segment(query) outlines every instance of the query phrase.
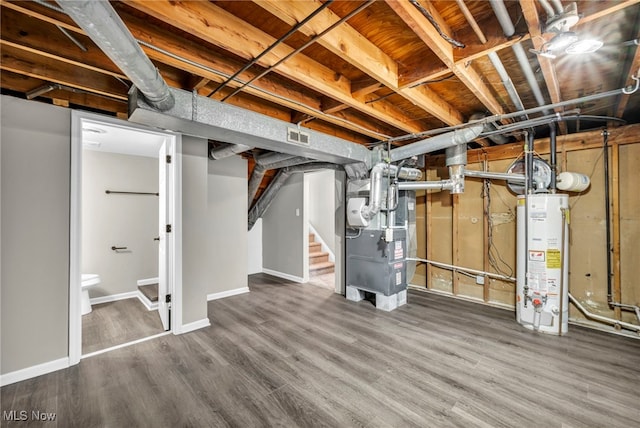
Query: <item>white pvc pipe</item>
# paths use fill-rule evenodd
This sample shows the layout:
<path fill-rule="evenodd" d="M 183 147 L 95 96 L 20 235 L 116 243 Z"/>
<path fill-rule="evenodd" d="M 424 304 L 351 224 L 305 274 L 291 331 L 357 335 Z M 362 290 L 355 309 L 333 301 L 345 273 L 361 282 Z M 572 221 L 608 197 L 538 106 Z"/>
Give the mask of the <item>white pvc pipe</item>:
<path fill-rule="evenodd" d="M 570 300 L 587 318 L 615 326 L 619 326 L 623 328 L 635 331 L 640 333 L 640 326 L 620 321 L 607 317 L 591 313 L 576 299 L 569 293 L 568 296 Z"/>
<path fill-rule="evenodd" d="M 504 275 L 483 271 L 444 263 L 425 259 L 415 258 L 406 258 L 407 261 L 414 261 L 432 264 L 433 265 L 439 267 L 450 269 L 456 271 L 461 271 L 477 275 L 481 275 L 503 280 L 514 282 L 516 281 L 516 278 L 511 277 Z"/>

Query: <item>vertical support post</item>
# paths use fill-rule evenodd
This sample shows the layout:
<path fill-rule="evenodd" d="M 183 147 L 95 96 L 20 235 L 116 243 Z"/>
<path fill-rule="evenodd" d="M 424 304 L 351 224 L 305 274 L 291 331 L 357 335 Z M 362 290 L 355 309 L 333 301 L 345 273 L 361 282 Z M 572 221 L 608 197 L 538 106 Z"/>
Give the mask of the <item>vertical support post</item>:
<path fill-rule="evenodd" d="M 459 212 L 459 194 L 452 194 L 452 264 L 458 267 L 459 263 L 459 226 L 458 222 Z M 452 273 L 452 295 L 458 295 L 459 278 L 459 274 L 454 270 Z"/>
<path fill-rule="evenodd" d="M 620 216 L 619 171 L 619 145 L 615 143 L 611 145 L 612 155 L 612 207 L 612 244 L 613 290 L 613 302 L 622 303 L 621 288 L 620 250 Z M 621 311 L 620 307 L 614 307 L 614 314 L 616 320 L 621 320 Z"/>
<path fill-rule="evenodd" d="M 425 193 L 426 200 L 425 213 L 426 244 L 426 260 L 433 260 L 432 255 L 432 193 L 428 189 Z M 427 262 L 426 266 L 426 270 L 425 274 L 426 278 L 426 288 L 429 289 L 431 282 L 433 270 L 431 264 Z M 426 177 L 426 170 L 425 175 Z"/>
<path fill-rule="evenodd" d="M 489 255 L 490 248 L 489 245 L 489 226 L 490 228 L 489 217 L 491 214 L 489 211 L 489 193 L 488 179 L 484 179 L 483 182 L 483 253 L 483 270 L 488 273 L 490 268 Z M 485 274 L 484 279 L 483 298 L 484 302 L 488 302 L 490 298 L 490 278 Z M 483 170 L 488 171 L 488 163 L 486 153 L 484 153 Z"/>

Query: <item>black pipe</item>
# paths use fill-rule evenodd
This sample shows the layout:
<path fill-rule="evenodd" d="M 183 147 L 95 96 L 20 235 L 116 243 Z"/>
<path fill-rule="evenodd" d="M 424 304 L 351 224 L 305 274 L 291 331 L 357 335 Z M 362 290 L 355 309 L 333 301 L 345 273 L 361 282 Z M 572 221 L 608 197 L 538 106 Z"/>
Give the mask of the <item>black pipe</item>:
<path fill-rule="evenodd" d="M 608 152 L 608 139 L 609 133 L 606 129 L 602 131 L 603 139 L 603 147 L 604 177 L 605 214 L 606 238 L 607 280 L 607 301 L 610 307 L 613 301 L 612 294 L 612 266 L 611 255 L 612 251 L 611 240 L 610 211 L 609 177 Z"/>
<path fill-rule="evenodd" d="M 526 193 L 529 193 L 530 191 L 534 191 L 533 168 L 534 139 L 534 134 L 531 130 L 527 134 L 527 149 L 525 153 L 526 164 L 526 168 L 529 173 L 528 174 L 526 186 Z"/>
<path fill-rule="evenodd" d="M 556 125 L 554 121 L 549 124 L 550 134 L 550 160 L 551 174 L 550 187 L 551 193 L 556 193 L 556 185 L 557 163 L 557 156 L 556 149 L 557 151 L 556 134 Z"/>
<path fill-rule="evenodd" d="M 285 41 L 313 18 L 330 5 L 335 0 L 328 0 L 322 4 L 308 16 L 293 26 L 288 32 L 273 43 L 266 49 L 257 56 L 247 63 L 239 70 L 229 77 L 221 84 L 206 96 L 210 97 L 228 85 L 232 81 L 238 77 L 241 73 L 247 70 L 252 66 L 256 64 L 259 60 L 276 47 Z"/>
<path fill-rule="evenodd" d="M 284 57 L 280 59 L 274 64 L 270 66 L 263 71 L 246 82 L 229 94 L 224 97 L 221 101 L 224 102 L 238 93 L 253 82 L 263 77 L 289 58 L 301 52 L 309 46 L 315 43 L 315 42 L 334 29 L 375 2 L 375 0 L 368 0 L 367 2 L 361 5 L 345 16 L 340 19 L 318 34 L 315 35 L 309 40 L 301 46 L 292 51 Z"/>

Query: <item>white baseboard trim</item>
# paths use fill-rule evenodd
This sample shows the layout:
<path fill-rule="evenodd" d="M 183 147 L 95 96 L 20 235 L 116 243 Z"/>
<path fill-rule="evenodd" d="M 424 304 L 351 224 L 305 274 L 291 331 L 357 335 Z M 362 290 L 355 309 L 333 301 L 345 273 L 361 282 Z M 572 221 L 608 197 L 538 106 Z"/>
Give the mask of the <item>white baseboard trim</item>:
<path fill-rule="evenodd" d="M 235 289 L 234 289 L 221 292 L 213 293 L 207 295 L 207 301 L 210 301 L 224 298 L 233 296 L 250 292 L 249 288 L 247 287 L 243 287 Z"/>
<path fill-rule="evenodd" d="M 205 318 L 194 322 L 183 324 L 181 329 L 180 334 L 184 334 L 190 332 L 203 328 L 209 327 L 211 324 L 210 325 L 210 320 L 207 318 Z"/>
<path fill-rule="evenodd" d="M 40 364 L 8 373 L 0 376 L 0 386 L 4 386 L 25 380 L 46 374 L 63 369 L 68 368 L 69 366 L 69 357 L 65 357 L 60 359 Z"/>
<path fill-rule="evenodd" d="M 301 283 L 305 283 L 304 278 L 272 270 L 264 268 L 263 269 L 263 273 L 264 273 L 281 278 L 289 280 L 294 282 Z"/>
<path fill-rule="evenodd" d="M 137 285 L 139 286 L 143 286 L 147 285 L 156 284 L 159 282 L 159 278 L 157 277 L 153 278 L 141 279 L 137 281 Z"/>
<path fill-rule="evenodd" d="M 137 293 L 137 297 L 140 301 L 146 308 L 149 311 L 157 310 L 158 308 L 158 302 L 153 302 L 148 299 L 142 292 L 138 290 Z"/>
<path fill-rule="evenodd" d="M 89 299 L 91 304 L 100 304 L 105 303 L 132 298 L 138 298 L 139 291 L 131 291 L 133 292 L 128 292 L 98 297 Z"/>

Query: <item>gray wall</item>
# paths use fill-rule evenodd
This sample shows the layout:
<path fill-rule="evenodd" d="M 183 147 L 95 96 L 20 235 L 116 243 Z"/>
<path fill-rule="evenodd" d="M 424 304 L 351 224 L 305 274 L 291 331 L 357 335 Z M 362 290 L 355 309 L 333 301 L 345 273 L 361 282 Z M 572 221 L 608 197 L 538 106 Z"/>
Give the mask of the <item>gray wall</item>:
<path fill-rule="evenodd" d="M 342 171 L 335 171 L 335 178 L 334 207 L 335 231 L 334 239 L 335 245 L 335 291 L 341 294 L 345 294 L 346 288 L 345 282 L 346 280 L 346 254 L 345 250 L 346 246 L 345 230 L 346 226 L 346 185 L 347 181 L 346 174 Z"/>
<path fill-rule="evenodd" d="M 308 242 L 304 236 L 304 176 L 301 172 L 291 175 L 279 191 L 277 195 L 263 216 L 263 268 L 300 278 L 304 278 L 304 243 Z"/>
<path fill-rule="evenodd" d="M 210 160 L 208 164 L 208 180 L 207 201 L 208 205 L 207 232 L 209 245 L 208 250 L 208 275 L 210 279 L 208 286 L 208 293 L 212 294 L 247 287 L 248 283 L 248 233 L 247 229 L 248 213 L 247 202 L 248 198 L 247 177 L 248 170 L 247 161 L 239 156 L 234 156 L 216 161 Z"/>
<path fill-rule="evenodd" d="M 70 142 L 71 110 L 1 95 L 0 99 L 1 115 L 1 240 L 1 369 L 2 374 L 63 358 L 68 356 L 68 300 L 70 173 Z"/>
<path fill-rule="evenodd" d="M 158 159 L 154 158 L 84 150 L 83 154 L 82 179 L 82 272 L 100 274 L 102 284 L 90 290 L 90 297 L 95 297 L 137 291 L 137 280 L 158 277 L 158 242 L 153 240 L 158 234 L 158 197 L 146 195 L 128 195 L 106 194 L 104 190 L 158 192 Z M 127 246 L 127 251 L 116 252 L 110 249 L 114 246 Z"/>
<path fill-rule="evenodd" d="M 262 227 L 262 220 L 260 217 L 255 223 L 252 229 L 248 233 L 248 273 L 249 275 L 262 272 L 263 268 Z"/>
<path fill-rule="evenodd" d="M 182 312 L 183 324 L 199 321 L 207 317 L 207 291 L 210 280 L 208 276 L 208 269 L 209 261 L 206 256 L 208 245 L 208 240 L 206 234 L 208 220 L 207 215 L 207 140 L 183 135 L 182 142 L 182 256 L 183 278 L 183 307 Z"/>
<path fill-rule="evenodd" d="M 1 118 L 0 175 L 1 197 L 0 210 L 1 236 L 0 240 L 1 268 L 0 301 L 1 308 L 0 341 L 0 373 L 4 374 L 67 357 L 68 353 L 69 283 L 69 259 L 71 110 L 36 102 L 0 96 Z M 247 286 L 247 164 L 240 157 L 219 161 L 210 171 L 206 140 L 183 136 L 182 163 L 182 217 L 183 324 L 199 321 L 207 317 L 207 294 Z M 232 254 L 234 264 L 225 257 Z"/>
<path fill-rule="evenodd" d="M 335 220 L 334 215 L 335 209 L 335 188 L 336 186 L 335 173 L 332 169 L 305 174 L 309 187 L 307 196 L 308 200 L 308 221 L 314 228 L 331 251 L 335 253 Z"/>

